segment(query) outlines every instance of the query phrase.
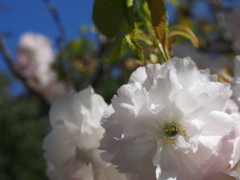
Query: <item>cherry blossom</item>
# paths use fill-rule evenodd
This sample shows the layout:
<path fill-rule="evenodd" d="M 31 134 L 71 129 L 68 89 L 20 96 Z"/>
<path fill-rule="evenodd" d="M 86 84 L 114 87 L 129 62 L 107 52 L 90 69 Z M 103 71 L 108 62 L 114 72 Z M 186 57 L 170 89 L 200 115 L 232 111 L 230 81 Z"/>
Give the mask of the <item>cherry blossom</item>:
<path fill-rule="evenodd" d="M 104 113 L 102 120 L 102 125 L 105 129 L 105 135 L 101 141 L 100 148 L 105 151 L 102 155 L 103 160 L 113 163 L 121 173 L 132 173 L 139 174 L 139 179 L 192 179 L 203 179 L 204 175 L 202 166 L 212 157 L 214 152 L 223 138 L 227 136 L 239 122 L 239 117 L 237 113 L 236 104 L 230 99 L 232 92 L 230 89 L 230 85 L 217 82 L 217 75 L 210 75 L 209 69 L 203 70 L 198 70 L 195 64 L 192 60 L 186 58 L 182 59 L 177 58 L 173 58 L 162 65 L 158 64 L 150 64 L 145 67 L 138 68 L 131 76 L 128 83 L 119 88 L 116 95 L 112 98 L 112 103 Z M 232 158 L 225 160 L 230 162 Z"/>

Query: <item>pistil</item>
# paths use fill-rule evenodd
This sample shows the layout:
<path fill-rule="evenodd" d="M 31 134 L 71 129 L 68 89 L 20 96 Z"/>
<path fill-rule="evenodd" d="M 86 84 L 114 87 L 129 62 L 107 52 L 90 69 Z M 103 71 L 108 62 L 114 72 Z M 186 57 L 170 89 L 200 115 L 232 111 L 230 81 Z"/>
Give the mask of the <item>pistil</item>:
<path fill-rule="evenodd" d="M 163 133 L 160 137 L 160 139 L 164 139 L 166 144 L 174 144 L 174 140 L 176 135 L 178 134 L 182 134 L 183 136 L 187 136 L 186 131 L 187 130 L 182 130 L 182 125 L 180 124 L 178 124 L 174 122 L 170 123 L 167 123 L 162 126 L 160 126 L 158 127 L 163 129 Z"/>

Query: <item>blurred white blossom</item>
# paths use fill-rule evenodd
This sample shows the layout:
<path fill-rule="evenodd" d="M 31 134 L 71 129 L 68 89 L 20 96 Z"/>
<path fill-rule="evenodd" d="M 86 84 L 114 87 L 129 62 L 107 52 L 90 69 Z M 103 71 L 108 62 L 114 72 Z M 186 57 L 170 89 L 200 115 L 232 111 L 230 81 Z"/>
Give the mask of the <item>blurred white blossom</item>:
<path fill-rule="evenodd" d="M 237 143 L 239 135 L 239 116 L 237 112 L 236 105 L 230 98 L 232 94 L 229 84 L 218 83 L 216 75 L 211 76 L 208 70 L 198 70 L 194 62 L 189 59 L 184 59 L 174 58 L 162 65 L 158 64 L 150 64 L 145 67 L 138 68 L 131 76 L 128 84 L 121 86 L 117 92 L 117 96 L 114 96 L 111 104 L 104 113 L 102 124 L 106 131 L 99 148 L 106 151 L 102 154 L 102 158 L 107 162 L 117 165 L 117 169 L 122 173 L 134 173 L 139 175 L 137 179 L 145 180 L 166 179 L 178 179 L 183 180 L 188 179 L 197 180 L 208 179 L 208 177 L 218 177 L 217 174 L 226 173 L 226 179 L 231 179 L 230 172 L 231 168 L 235 167 L 236 163 L 231 166 L 232 161 L 238 162 L 239 158 L 235 160 L 232 156 L 237 148 L 232 145 Z M 214 159 L 216 163 L 223 162 L 221 157 L 225 157 L 223 165 L 214 171 L 210 171 Z M 231 144 L 226 155 L 223 143 Z"/>
<path fill-rule="evenodd" d="M 30 33 L 26 33 L 21 36 L 20 41 L 18 47 L 18 57 L 17 66 L 19 69 L 25 76 L 30 78 L 30 77 L 35 79 L 39 84 L 46 85 L 54 78 L 55 78 L 55 75 L 51 69 L 51 65 L 54 60 L 54 56 L 50 40 L 44 36 L 39 34 Z"/>
<path fill-rule="evenodd" d="M 78 93 L 65 94 L 54 102 L 50 111 L 50 122 L 53 129 L 45 139 L 44 141 L 43 148 L 45 151 L 44 157 L 46 158 L 48 165 L 48 169 L 47 173 L 50 179 L 55 180 L 113 180 L 125 180 L 125 175 L 121 175 L 116 171 L 115 167 L 102 161 L 99 154 L 102 151 L 97 149 L 104 130 L 100 125 L 101 116 L 107 105 L 101 96 L 94 93 L 92 88 L 90 86 Z"/>
<path fill-rule="evenodd" d="M 17 51 L 18 51 L 18 55 L 16 63 L 16 66 L 19 71 L 27 80 L 29 85 L 43 94 L 49 102 L 51 102 L 63 93 L 65 92 L 65 85 L 62 83 L 57 81 L 57 75 L 51 66 L 54 60 L 54 54 L 52 49 L 50 40 L 46 37 L 40 34 L 30 33 L 26 33 L 21 36 Z"/>

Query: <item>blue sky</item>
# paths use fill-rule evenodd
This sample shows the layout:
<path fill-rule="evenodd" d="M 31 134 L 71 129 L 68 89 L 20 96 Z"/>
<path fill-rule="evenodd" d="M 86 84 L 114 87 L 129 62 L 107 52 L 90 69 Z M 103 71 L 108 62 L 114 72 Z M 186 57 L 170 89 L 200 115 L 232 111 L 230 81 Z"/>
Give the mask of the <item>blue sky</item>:
<path fill-rule="evenodd" d="M 13 35 L 5 39 L 8 46 L 13 56 L 15 57 L 16 48 L 20 37 L 22 33 L 29 32 L 34 32 L 43 34 L 50 38 L 54 45 L 56 37 L 58 37 L 59 33 L 54 22 L 52 17 L 47 8 L 45 4 L 42 0 L 0 0 L 0 20 L 1 24 L 0 28 L 0 32 L 11 32 Z M 91 25 L 92 21 L 91 17 L 93 0 L 52 0 L 60 14 L 60 17 L 67 33 L 68 39 L 72 39 L 78 36 L 79 29 L 80 25 Z M 0 57 L 0 72 L 9 72 L 1 56 Z M 18 84 L 14 82 L 12 89 L 15 93 L 19 93 L 19 91 L 22 91 Z"/>

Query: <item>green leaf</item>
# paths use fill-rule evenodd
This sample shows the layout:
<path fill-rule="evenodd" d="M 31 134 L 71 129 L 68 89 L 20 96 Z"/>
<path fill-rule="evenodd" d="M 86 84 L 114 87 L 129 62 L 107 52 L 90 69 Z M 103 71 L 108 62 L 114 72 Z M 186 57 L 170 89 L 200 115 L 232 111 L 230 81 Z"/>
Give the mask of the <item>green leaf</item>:
<path fill-rule="evenodd" d="M 194 47 L 198 48 L 199 47 L 199 43 L 197 38 L 193 32 L 192 30 L 187 27 L 180 25 L 176 25 L 178 26 L 171 27 L 169 30 L 169 37 L 175 36 L 177 35 L 182 36 L 189 39 L 189 41 L 190 39 Z"/>
<path fill-rule="evenodd" d="M 161 52 L 165 58 L 166 59 L 170 58 L 169 57 L 168 48 L 168 28 L 167 13 L 163 0 L 147 0 L 151 13 L 152 23 L 154 30 L 156 36 L 161 44 L 162 49 L 160 49 Z"/>
<path fill-rule="evenodd" d="M 93 7 L 93 12 L 92 17 L 95 25 L 99 32 L 109 38 L 113 38 L 117 36 L 120 32 L 124 32 L 126 34 L 130 33 L 134 28 L 134 21 L 133 19 L 134 15 L 133 8 L 134 4 L 134 0 L 95 0 Z"/>
<path fill-rule="evenodd" d="M 133 31 L 129 34 L 126 35 L 125 38 L 129 46 L 139 57 L 141 62 L 143 63 L 144 61 L 144 57 L 143 50 L 141 46 L 138 42 L 136 38 L 135 31 L 135 30 Z"/>
<path fill-rule="evenodd" d="M 162 0 L 149 0 L 147 1 L 151 12 L 152 22 L 152 24 L 154 28 L 155 33 L 161 44 L 166 45 L 167 43 L 167 27 L 168 25 L 166 17 L 167 17 L 167 12 L 164 4 Z"/>
<path fill-rule="evenodd" d="M 116 61 L 119 57 L 121 53 L 121 46 L 125 36 L 123 35 L 125 34 L 121 33 L 113 40 L 111 40 L 107 46 L 107 48 L 105 52 L 104 53 L 103 57 L 101 59 L 102 62 L 108 63 L 112 63 Z"/>

